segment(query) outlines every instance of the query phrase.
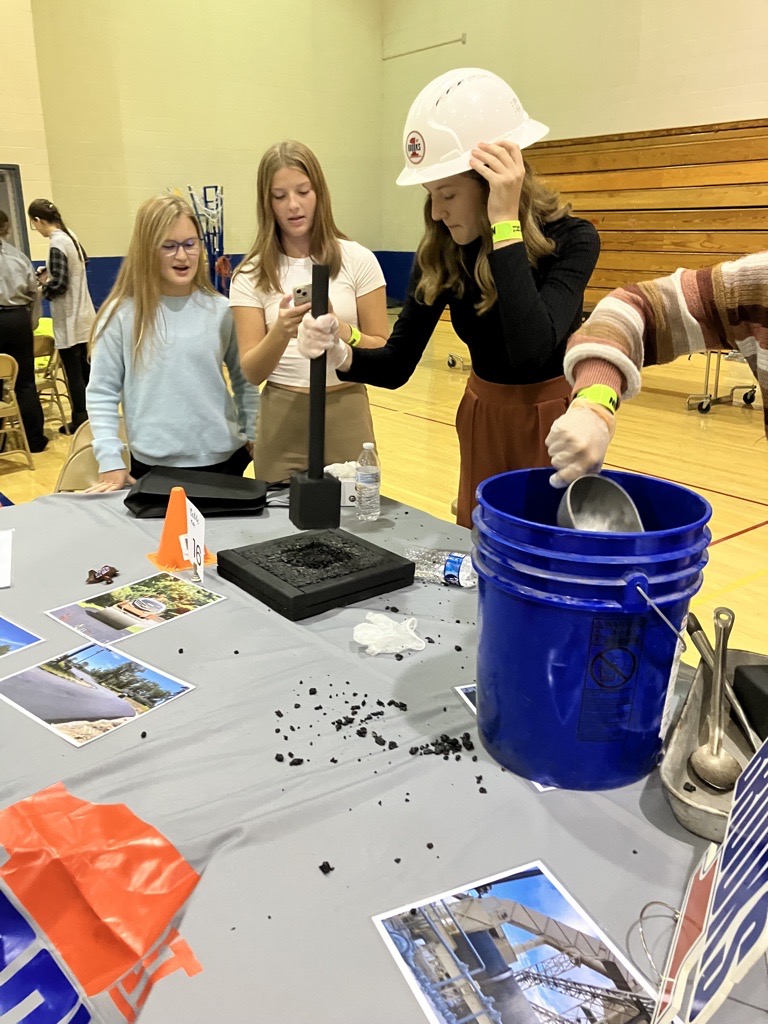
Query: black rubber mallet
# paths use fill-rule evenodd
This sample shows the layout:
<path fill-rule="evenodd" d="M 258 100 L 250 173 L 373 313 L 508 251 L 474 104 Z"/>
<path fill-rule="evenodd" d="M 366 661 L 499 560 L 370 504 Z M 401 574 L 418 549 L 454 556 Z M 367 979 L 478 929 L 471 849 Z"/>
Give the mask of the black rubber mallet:
<path fill-rule="evenodd" d="M 310 361 L 310 400 L 308 445 L 309 465 L 306 472 L 296 472 L 291 476 L 289 494 L 289 517 L 294 526 L 301 530 L 338 528 L 340 521 L 341 485 L 340 480 L 324 472 L 325 458 L 326 365 L 327 355 L 323 353 Z M 312 270 L 312 298 L 311 315 L 316 318 L 328 311 L 329 266 L 314 264 Z"/>

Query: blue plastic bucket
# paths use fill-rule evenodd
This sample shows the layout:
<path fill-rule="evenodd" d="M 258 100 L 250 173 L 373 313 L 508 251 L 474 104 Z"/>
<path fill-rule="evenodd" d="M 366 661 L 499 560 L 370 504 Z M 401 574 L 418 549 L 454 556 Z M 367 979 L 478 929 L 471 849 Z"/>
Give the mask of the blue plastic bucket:
<path fill-rule="evenodd" d="M 481 483 L 474 515 L 473 560 L 479 579 L 477 706 L 479 734 L 488 752 L 504 767 L 538 783 L 576 789 L 604 789 L 628 784 L 650 773 L 660 755 L 662 717 L 678 643 L 675 633 L 645 598 L 646 594 L 678 629 L 682 627 L 691 599 L 700 588 L 711 534 L 707 526 L 712 510 L 707 501 L 688 489 L 661 479 L 619 472 L 604 473 L 625 488 L 637 506 L 647 532 L 630 534 L 596 533 L 564 529 L 556 525 L 557 508 L 563 493 L 549 486 L 550 468 L 506 472 Z"/>

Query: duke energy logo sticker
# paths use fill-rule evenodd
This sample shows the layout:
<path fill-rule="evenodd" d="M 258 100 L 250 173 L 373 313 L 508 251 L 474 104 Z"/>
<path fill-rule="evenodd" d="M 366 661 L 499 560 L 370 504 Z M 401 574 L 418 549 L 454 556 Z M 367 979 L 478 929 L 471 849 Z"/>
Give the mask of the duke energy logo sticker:
<path fill-rule="evenodd" d="M 421 163 L 425 155 L 425 143 L 422 135 L 417 131 L 412 131 L 408 133 L 405 147 L 407 160 L 413 164 L 417 164 Z"/>
<path fill-rule="evenodd" d="M 60 783 L 0 811 L 0 843 L 8 856 L 0 871 L 0 1019 L 39 1024 L 77 1024 L 134 1022 L 156 982 L 179 969 L 190 977 L 202 970 L 188 945 L 172 925 L 199 880 L 199 875 L 165 837 L 123 805 L 96 804 L 74 797 Z"/>

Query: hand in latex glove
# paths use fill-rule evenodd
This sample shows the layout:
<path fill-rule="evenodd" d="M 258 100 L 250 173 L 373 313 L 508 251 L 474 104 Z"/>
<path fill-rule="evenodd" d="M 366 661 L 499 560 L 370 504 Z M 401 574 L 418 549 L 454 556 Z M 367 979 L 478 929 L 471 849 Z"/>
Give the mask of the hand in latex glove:
<path fill-rule="evenodd" d="M 339 323 L 334 315 L 327 313 L 315 319 L 310 314 L 306 315 L 299 326 L 297 339 L 299 352 L 304 358 L 313 359 L 326 352 L 328 365 L 331 369 L 346 369 L 351 361 L 352 349 L 339 339 Z"/>
<path fill-rule="evenodd" d="M 615 432 L 615 416 L 608 409 L 585 398 L 576 398 L 571 404 L 565 414 L 555 421 L 545 441 L 555 473 L 548 482 L 554 487 L 562 489 L 583 475 L 598 472 L 601 468 L 610 442 Z"/>

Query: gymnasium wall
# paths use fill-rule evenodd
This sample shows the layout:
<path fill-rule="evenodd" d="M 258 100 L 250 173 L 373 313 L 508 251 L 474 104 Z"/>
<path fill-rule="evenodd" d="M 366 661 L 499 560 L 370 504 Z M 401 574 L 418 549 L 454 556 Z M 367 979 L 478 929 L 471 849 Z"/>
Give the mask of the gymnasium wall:
<path fill-rule="evenodd" d="M 88 247 L 97 298 L 108 285 L 127 240 L 134 211 L 140 200 L 169 186 L 218 182 L 226 188 L 226 249 L 241 254 L 251 243 L 255 227 L 254 194 L 256 164 L 265 147 L 283 137 L 301 138 L 316 150 L 327 172 L 341 229 L 379 253 L 394 295 L 401 295 L 421 225 L 422 190 L 397 188 L 403 120 L 413 97 L 433 77 L 455 66 L 485 66 L 511 81 L 531 114 L 550 125 L 555 138 L 759 117 L 768 112 L 768 67 L 754 47 L 768 29 L 768 5 L 759 0 L 661 0 L 335 0 L 243 0 L 225 5 L 218 0 L 130 0 L 3 0 L 4 57 L 0 65 L 0 161 L 21 163 L 27 197 L 51 194 Z M 45 251 L 35 240 L 33 257 Z"/>
<path fill-rule="evenodd" d="M 37 197 L 51 195 L 51 181 L 36 58 L 31 0 L 1 0 L 3 53 L 0 62 L 0 164 L 20 164 L 25 204 Z M 34 233 L 30 239 L 32 258 L 44 258 L 48 245 Z"/>
<path fill-rule="evenodd" d="M 255 234 L 255 181 L 257 162 L 267 145 L 287 137 L 307 142 L 317 153 L 330 180 L 337 219 L 343 230 L 374 248 L 381 234 L 381 205 L 370 198 L 380 190 L 380 4 L 345 0 L 251 0 L 227 5 L 216 0 L 131 0 L 130 4 L 115 0 L 33 0 L 38 62 L 55 199 L 95 257 L 124 252 L 135 208 L 142 199 L 172 186 L 223 184 L 226 198 L 226 246 L 230 252 L 244 252 Z"/>
<path fill-rule="evenodd" d="M 482 66 L 504 77 L 516 90 L 530 115 L 550 126 L 552 139 L 765 117 L 768 112 L 768 63 L 759 57 L 761 42 L 768 33 L 768 4 L 763 0 L 632 0 L 458 0 L 382 0 L 382 26 L 384 113 L 381 199 L 382 203 L 382 249 L 414 249 L 420 236 L 422 199 L 418 189 L 402 189 L 393 184 L 402 164 L 400 145 L 404 120 L 412 100 L 428 81 L 453 67 Z M 466 42 L 435 46 L 466 34 Z M 395 57 L 413 49 L 421 52 Z"/>

